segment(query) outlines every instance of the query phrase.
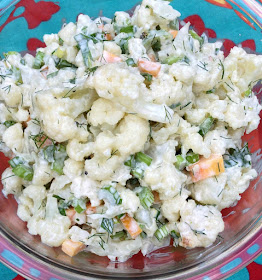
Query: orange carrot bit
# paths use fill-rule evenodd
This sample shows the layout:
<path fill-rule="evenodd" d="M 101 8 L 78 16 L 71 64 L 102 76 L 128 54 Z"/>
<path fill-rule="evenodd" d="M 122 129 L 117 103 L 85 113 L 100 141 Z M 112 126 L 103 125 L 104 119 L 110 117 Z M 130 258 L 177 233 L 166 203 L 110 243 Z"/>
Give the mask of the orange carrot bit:
<path fill-rule="evenodd" d="M 107 33 L 105 34 L 106 40 L 110 41 L 114 39 L 113 38 L 111 34 L 109 33 Z"/>
<path fill-rule="evenodd" d="M 75 256 L 76 255 L 81 251 L 85 249 L 86 245 L 84 243 L 80 242 L 75 242 L 71 240 L 67 239 L 62 244 L 62 250 L 63 252 L 71 257 Z"/>
<path fill-rule="evenodd" d="M 120 62 L 123 60 L 120 57 L 113 54 L 105 50 L 103 52 L 103 57 L 102 59 L 108 63 L 115 63 Z"/>
<path fill-rule="evenodd" d="M 173 37 L 173 39 L 176 38 L 176 37 L 178 33 L 178 31 L 176 30 L 170 30 L 169 32 Z"/>
<path fill-rule="evenodd" d="M 139 59 L 138 64 L 139 69 L 141 72 L 148 73 L 154 76 L 155 78 L 159 73 L 161 68 L 161 64 L 159 64 L 159 63 L 146 60 Z"/>
<path fill-rule="evenodd" d="M 65 210 L 67 217 L 70 219 L 71 223 L 74 223 L 74 217 L 76 213 L 75 209 L 72 207 L 68 208 L 70 209 Z"/>
<path fill-rule="evenodd" d="M 225 172 L 224 162 L 223 159 L 222 155 L 217 155 L 215 154 L 208 158 L 209 159 L 204 158 L 200 159 L 197 163 L 190 165 L 187 168 L 188 171 L 190 171 L 190 175 L 192 179 L 193 182 L 197 182 L 201 180 L 203 180 L 210 177 L 218 175 L 224 172 Z"/>
<path fill-rule="evenodd" d="M 131 217 L 127 214 L 126 214 L 120 219 L 124 227 L 128 232 L 132 238 L 133 239 L 135 239 L 142 231 L 138 224 L 135 220 L 135 219 Z"/>
<path fill-rule="evenodd" d="M 91 204 L 92 203 L 87 203 L 86 208 L 86 214 L 88 215 L 96 213 L 96 207 L 92 207 Z"/>
<path fill-rule="evenodd" d="M 47 66 L 40 71 L 40 72 L 42 76 L 46 79 L 47 79 L 47 75 L 49 67 Z"/>
<path fill-rule="evenodd" d="M 154 203 L 158 204 L 159 203 L 161 202 L 159 195 L 160 194 L 156 191 L 151 192 L 153 193 L 154 197 Z"/>

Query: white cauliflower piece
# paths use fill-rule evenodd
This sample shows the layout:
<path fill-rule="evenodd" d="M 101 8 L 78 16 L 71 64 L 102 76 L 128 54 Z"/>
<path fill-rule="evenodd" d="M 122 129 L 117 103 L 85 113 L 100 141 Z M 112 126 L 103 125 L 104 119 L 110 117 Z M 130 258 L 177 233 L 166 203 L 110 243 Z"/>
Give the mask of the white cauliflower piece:
<path fill-rule="evenodd" d="M 130 55 L 134 60 L 137 63 L 140 58 L 148 58 L 146 48 L 144 47 L 142 39 L 138 38 L 132 38 L 128 40 L 128 48 Z"/>
<path fill-rule="evenodd" d="M 58 35 L 64 42 L 66 44 L 69 46 L 76 46 L 77 44 L 74 38 L 74 37 L 76 34 L 76 25 L 73 23 L 71 22 L 66 25 L 59 31 Z M 80 15 L 78 20 L 81 19 L 81 15 Z"/>
<path fill-rule="evenodd" d="M 13 125 L 6 129 L 2 137 L 3 141 L 5 143 L 7 147 L 15 151 L 16 152 L 22 152 L 24 144 L 23 131 L 22 125 L 19 123 L 17 123 Z"/>
<path fill-rule="evenodd" d="M 207 247 L 211 245 L 216 239 L 219 233 L 224 230 L 224 224 L 221 213 L 213 206 L 208 206 L 196 205 L 195 200 L 189 200 L 184 208 L 180 210 L 181 217 L 180 221 L 177 225 L 182 239 L 179 244 L 181 246 L 187 248 L 203 247 Z"/>
<path fill-rule="evenodd" d="M 140 201 L 139 199 L 134 192 L 128 189 L 124 189 L 124 190 L 120 192 L 120 195 L 122 199 L 122 205 L 120 205 L 124 208 L 126 212 L 131 214 L 137 211 L 140 205 Z"/>
<path fill-rule="evenodd" d="M 33 167 L 34 169 L 34 174 L 32 182 L 32 184 L 37 185 L 44 185 L 50 182 L 53 178 L 53 172 L 49 164 L 46 160 L 39 158 L 37 158 L 37 160 Z"/>
<path fill-rule="evenodd" d="M 80 143 L 77 139 L 73 139 L 69 141 L 67 147 L 66 145 L 66 150 L 69 157 L 74 160 L 79 162 L 83 161 L 85 157 L 89 157 L 93 152 L 94 148 L 94 143 L 92 142 L 86 143 L 84 144 Z"/>
<path fill-rule="evenodd" d="M 2 178 L 1 181 L 3 185 L 3 189 L 2 191 L 5 197 L 9 194 L 19 195 L 21 193 L 22 189 L 22 183 L 23 183 L 22 179 L 14 175 L 13 171 L 12 173 L 12 168 L 9 167 L 3 172 L 1 178 Z"/>
<path fill-rule="evenodd" d="M 124 116 L 124 112 L 116 107 L 115 103 L 109 100 L 101 98 L 100 98 L 94 102 L 91 108 L 91 110 L 88 114 L 88 120 L 93 126 L 97 126 L 106 123 L 110 125 L 114 125 L 118 123 L 123 117 Z"/>
<path fill-rule="evenodd" d="M 98 197 L 98 195 L 99 183 L 94 180 L 91 179 L 86 176 L 81 176 L 74 178 L 70 187 L 72 192 L 76 198 L 81 199 L 79 198 L 84 198 L 88 197 L 90 200 L 92 206 L 99 206 L 100 204 L 100 200 Z"/>
<path fill-rule="evenodd" d="M 84 167 L 84 162 L 80 161 L 76 161 L 70 158 L 69 157 L 66 161 L 65 159 L 63 171 L 66 176 L 71 180 L 72 180 L 76 177 L 80 176 L 82 174 Z"/>
<path fill-rule="evenodd" d="M 176 222 L 179 220 L 180 216 L 180 209 L 184 208 L 186 205 L 186 200 L 190 194 L 191 193 L 187 190 L 183 188 L 179 194 L 172 198 L 165 200 L 164 201 L 161 208 L 161 212 L 164 217 L 168 219 L 169 222 Z"/>
<path fill-rule="evenodd" d="M 213 177 L 211 177 L 206 179 L 195 183 L 189 186 L 189 189 L 191 192 L 192 197 L 197 201 L 204 204 L 216 205 L 220 205 L 223 196 L 223 192 L 225 188 L 227 180 L 227 173 L 223 173 L 217 176 Z"/>
<path fill-rule="evenodd" d="M 227 179 L 227 183 L 221 195 L 222 199 L 218 205 L 218 209 L 221 210 L 228 207 L 232 206 L 235 202 L 241 199 L 240 193 L 241 194 L 247 189 L 249 185 L 251 180 L 255 179 L 257 177 L 257 173 L 255 169 L 249 169 L 241 168 L 237 166 L 233 166 L 235 167 L 228 168 L 226 169 Z"/>

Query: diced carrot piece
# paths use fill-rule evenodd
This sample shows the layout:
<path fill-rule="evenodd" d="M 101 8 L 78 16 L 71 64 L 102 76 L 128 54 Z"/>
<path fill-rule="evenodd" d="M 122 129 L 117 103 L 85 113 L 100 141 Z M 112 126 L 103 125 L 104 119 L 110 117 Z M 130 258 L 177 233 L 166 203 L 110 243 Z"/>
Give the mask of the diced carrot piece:
<path fill-rule="evenodd" d="M 127 214 L 126 214 L 120 219 L 123 225 L 128 232 L 134 240 L 142 231 L 142 230 L 139 226 L 135 219 L 131 217 Z"/>
<path fill-rule="evenodd" d="M 92 203 L 87 203 L 86 208 L 86 214 L 88 215 L 96 213 L 96 207 L 92 207 L 91 204 Z"/>
<path fill-rule="evenodd" d="M 159 64 L 159 63 L 146 60 L 139 59 L 138 64 L 139 69 L 141 72 L 148 73 L 154 76 L 155 78 L 159 73 L 161 68 L 161 64 Z"/>
<path fill-rule="evenodd" d="M 41 70 L 41 73 L 44 78 L 47 79 L 47 75 L 49 67 L 47 66 Z"/>
<path fill-rule="evenodd" d="M 177 35 L 178 33 L 178 31 L 177 30 L 171 30 L 170 29 L 169 34 L 170 32 L 174 39 Z"/>
<path fill-rule="evenodd" d="M 187 169 L 191 173 L 191 177 L 193 182 L 197 182 L 204 179 L 221 174 L 221 173 L 225 172 L 224 162 L 223 159 L 222 155 L 213 155 L 207 159 L 205 158 L 200 159 L 197 163 L 188 166 Z"/>
<path fill-rule="evenodd" d="M 148 56 L 152 62 L 156 62 L 156 58 L 154 54 L 149 54 Z"/>
<path fill-rule="evenodd" d="M 111 34 L 109 33 L 108 32 L 105 36 L 108 41 L 111 41 L 113 39 Z"/>
<path fill-rule="evenodd" d="M 71 207 L 65 211 L 67 216 L 71 221 L 71 223 L 74 223 L 74 217 L 76 213 L 75 209 Z"/>
<path fill-rule="evenodd" d="M 81 251 L 85 249 L 86 245 L 84 243 L 80 242 L 75 242 L 71 240 L 67 239 L 62 244 L 62 250 L 63 252 L 71 257 L 75 256 L 76 255 Z"/>
<path fill-rule="evenodd" d="M 108 63 L 115 63 L 120 62 L 123 60 L 120 57 L 113 54 L 105 50 L 103 52 L 103 59 Z"/>
<path fill-rule="evenodd" d="M 154 197 L 154 203 L 158 204 L 159 203 L 161 202 L 159 195 L 160 194 L 156 191 L 151 192 L 153 193 Z"/>
<path fill-rule="evenodd" d="M 40 141 L 40 144 L 43 140 L 44 141 L 42 145 L 41 144 L 41 148 L 42 148 L 52 145 L 53 143 L 48 137 L 46 140 L 46 136 L 43 136 Z"/>

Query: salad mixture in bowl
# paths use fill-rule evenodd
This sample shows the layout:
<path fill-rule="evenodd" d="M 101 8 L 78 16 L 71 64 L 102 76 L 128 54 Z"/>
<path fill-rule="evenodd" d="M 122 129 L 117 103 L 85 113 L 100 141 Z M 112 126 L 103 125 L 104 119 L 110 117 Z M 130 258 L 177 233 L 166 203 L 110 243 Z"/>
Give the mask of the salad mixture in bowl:
<path fill-rule="evenodd" d="M 242 48 L 234 47 L 226 59 L 221 49 L 222 42 L 209 43 L 205 35 L 200 36 L 186 24 L 178 25 L 180 13 L 172 8 L 166 0 L 144 0 L 132 16 L 124 12 L 116 12 L 113 19 L 102 17 L 93 20 L 87 15 L 79 15 L 77 22 L 66 24 L 58 34 L 45 35 L 44 40 L 47 46 L 38 50 L 35 57 L 29 54 L 22 57 L 18 52 L 9 51 L 0 63 L 0 138 L 0 148 L 10 159 L 10 167 L 2 173 L 3 194 L 13 194 L 18 202 L 18 216 L 27 223 L 29 234 L 40 235 L 43 243 L 55 247 L 62 246 L 62 250 L 71 257 L 84 250 L 123 262 L 141 250 L 143 256 L 156 249 L 171 244 L 188 248 L 210 246 L 224 229 L 224 223 L 220 211 L 235 204 L 258 173 L 252 168 L 248 144 L 242 144 L 241 136 L 258 128 L 261 107 L 251 88 L 262 78 L 262 56 L 246 53 Z"/>

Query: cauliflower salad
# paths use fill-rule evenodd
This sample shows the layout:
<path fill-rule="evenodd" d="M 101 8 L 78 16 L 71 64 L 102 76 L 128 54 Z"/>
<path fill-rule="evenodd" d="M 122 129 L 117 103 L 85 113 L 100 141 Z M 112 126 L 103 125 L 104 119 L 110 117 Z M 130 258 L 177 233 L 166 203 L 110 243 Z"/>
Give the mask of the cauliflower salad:
<path fill-rule="evenodd" d="M 172 8 L 167 0 L 144 0 L 135 10 L 132 16 L 125 12 L 116 12 L 113 19 L 102 17 L 93 20 L 87 15 L 79 15 L 77 22 L 65 24 L 59 34 L 44 35 L 45 48 L 38 49 L 35 57 L 29 54 L 23 56 L 13 51 L 8 52 L 0 62 L 0 148 L 10 159 L 8 168 L 2 173 L 3 195 L 13 194 L 18 204 L 17 215 L 26 222 L 30 234 L 41 236 L 42 242 L 50 246 L 62 246 L 62 251 L 73 257 L 81 251 L 88 251 L 113 260 L 124 261 L 140 251 L 145 255 L 156 249 L 171 244 L 188 248 L 210 246 L 224 229 L 224 222 L 220 211 L 235 204 L 258 173 L 251 167 L 251 158 L 248 145 L 242 144 L 241 138 L 245 132 L 249 133 L 258 127 L 261 107 L 252 89 L 262 75 L 262 55 L 247 54 L 242 48 L 234 47 L 226 58 L 221 50 L 222 42 L 209 43 L 205 34 L 199 35 L 187 24 L 178 21 L 180 13 Z"/>

